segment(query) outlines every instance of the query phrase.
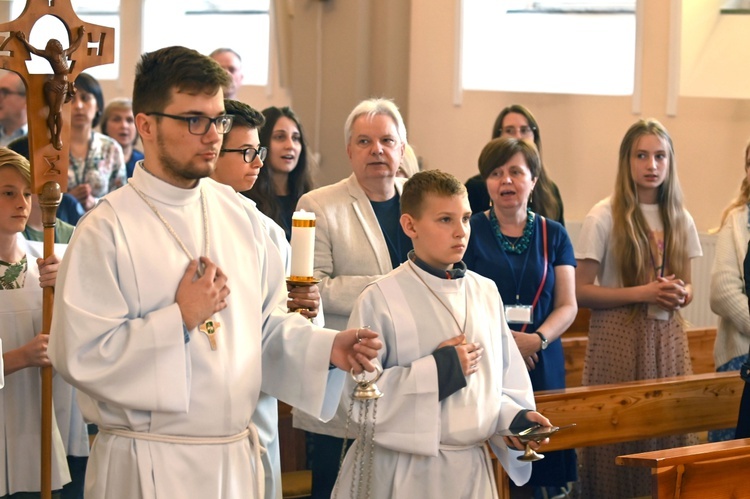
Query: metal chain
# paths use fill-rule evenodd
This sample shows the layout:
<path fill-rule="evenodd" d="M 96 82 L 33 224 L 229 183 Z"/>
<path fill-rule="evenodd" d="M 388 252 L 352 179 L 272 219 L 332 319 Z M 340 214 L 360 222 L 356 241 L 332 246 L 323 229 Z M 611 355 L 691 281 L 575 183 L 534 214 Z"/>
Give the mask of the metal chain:
<path fill-rule="evenodd" d="M 162 223 L 168 232 L 178 244 L 191 262 L 194 258 L 182 240 L 171 225 L 155 206 L 136 185 L 129 181 L 128 184 L 148 206 Z M 203 255 L 208 256 L 210 241 L 209 237 L 208 212 L 205 194 L 202 188 L 200 190 L 204 234 L 204 248 Z M 199 264 L 198 273 L 200 277 L 203 273 L 203 267 Z"/>
<path fill-rule="evenodd" d="M 373 404 L 373 409 L 371 431 L 371 435 L 369 441 L 370 449 L 367 468 L 368 471 L 366 481 L 367 499 L 370 499 L 371 495 L 372 475 L 372 471 L 374 464 L 374 451 L 375 447 L 374 438 L 375 429 L 377 413 L 377 407 L 378 399 L 374 399 Z"/>
<path fill-rule="evenodd" d="M 347 412 L 347 416 L 345 426 L 344 438 L 341 452 L 340 457 L 338 469 L 338 476 L 334 488 L 332 495 L 332 499 L 337 499 L 337 495 L 339 483 L 341 478 L 341 472 L 343 463 L 345 456 L 348 439 L 349 425 L 352 420 L 352 416 L 355 398 L 352 395 L 352 398 Z M 356 391 L 356 385 L 354 389 Z"/>
<path fill-rule="evenodd" d="M 374 436 L 377 413 L 377 398 L 372 403 L 372 419 L 370 420 L 370 399 L 358 400 L 357 413 L 359 421 L 357 438 L 353 444 L 354 448 L 352 459 L 354 464 L 352 468 L 352 479 L 350 485 L 350 498 L 358 499 L 364 491 L 366 499 L 370 499 L 371 495 L 372 471 L 374 460 Z M 342 476 L 343 463 L 346 453 L 346 445 L 348 441 L 349 427 L 351 422 L 356 398 L 353 395 L 348 409 L 345 427 L 345 434 L 339 462 L 339 473 L 332 494 L 332 499 L 337 499 L 338 489 Z M 356 385 L 354 391 L 358 390 Z"/>
<path fill-rule="evenodd" d="M 358 484 L 361 479 L 361 467 L 363 463 L 361 459 L 363 447 L 362 436 L 362 409 L 363 404 L 361 401 L 358 405 L 358 416 L 359 422 L 358 437 L 353 444 L 354 448 L 354 452 L 353 459 L 354 465 L 352 469 L 353 476 L 352 477 L 352 481 L 350 485 L 350 497 L 353 499 L 357 497 L 358 488 Z M 359 467 L 355 466 L 359 463 Z"/>

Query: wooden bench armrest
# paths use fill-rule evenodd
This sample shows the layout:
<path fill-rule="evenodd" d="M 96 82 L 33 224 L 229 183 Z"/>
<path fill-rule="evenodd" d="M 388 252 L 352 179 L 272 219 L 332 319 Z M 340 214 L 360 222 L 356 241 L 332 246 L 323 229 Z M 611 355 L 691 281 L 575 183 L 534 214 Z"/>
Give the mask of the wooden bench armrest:
<path fill-rule="evenodd" d="M 615 460 L 618 465 L 631 466 L 640 466 L 654 468 L 663 468 L 700 461 L 706 461 L 741 456 L 750 456 L 750 438 L 734 440 L 683 447 L 619 456 Z"/>

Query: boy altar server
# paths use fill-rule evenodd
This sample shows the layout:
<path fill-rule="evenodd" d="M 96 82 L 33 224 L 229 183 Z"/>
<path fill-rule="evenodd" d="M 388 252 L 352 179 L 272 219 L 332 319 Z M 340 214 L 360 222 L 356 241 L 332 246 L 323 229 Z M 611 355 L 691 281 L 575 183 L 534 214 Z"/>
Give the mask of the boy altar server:
<path fill-rule="evenodd" d="M 238 193 L 252 189 L 265 160 L 267 148 L 260 145 L 259 128 L 263 126 L 265 119 L 263 114 L 244 103 L 235 100 L 225 99 L 225 111 L 234 117 L 231 129 L 223 138 L 220 154 L 211 177 L 215 181 L 229 186 Z M 282 499 L 281 469 L 278 424 L 278 403 L 275 398 L 261 391 L 252 420 L 258 430 L 260 444 L 267 450 L 261 457 L 265 475 L 265 499 Z M 301 314 L 310 319 L 314 324 L 322 327 L 324 323 L 320 305 L 320 295 L 317 285 L 304 287 L 298 286 L 289 288 L 288 303 L 289 309 L 301 309 Z M 291 263 L 291 249 L 283 229 L 273 220 L 258 210 L 257 212 L 272 243 L 280 252 L 288 276 Z M 247 199 L 246 202 L 256 206 L 252 200 Z"/>
<path fill-rule="evenodd" d="M 355 327 L 365 324 L 380 332 L 385 346 L 377 356 L 385 371 L 377 384 L 384 396 L 377 400 L 372 469 L 363 471 L 356 459 L 366 459 L 367 451 L 357 457 L 358 439 L 346 455 L 336 487 L 337 498 L 349 498 L 352 488 L 370 487 L 372 498 L 429 497 L 495 498 L 498 494 L 486 445 L 487 440 L 512 480 L 520 486 L 530 478 L 531 464 L 517 461 L 523 447 L 517 439 L 498 436 L 498 432 L 512 426 L 551 425 L 545 417 L 536 412 L 530 378 L 506 323 L 499 294 L 493 282 L 472 272 L 461 261 L 469 238 L 471 210 L 464 185 L 451 175 L 433 170 L 416 173 L 404 186 L 401 201 L 401 225 L 415 246 L 408 261 L 367 287 L 359 297 L 348 325 Z M 353 382 L 349 382 L 341 402 L 349 407 Z M 352 418 L 359 417 L 355 408 Z"/>
<path fill-rule="evenodd" d="M 298 314 L 287 314 L 284 270 L 279 253 L 270 241 L 256 210 L 229 187 L 210 180 L 221 145 L 221 136 L 231 129 L 232 117 L 225 112 L 222 88 L 229 82 L 226 72 L 213 60 L 185 47 L 168 47 L 143 55 L 136 69 L 132 108 L 145 153 L 128 185 L 105 196 L 79 223 L 60 269 L 49 349 L 54 368 L 80 390 L 79 399 L 84 416 L 99 427 L 86 474 L 86 498 L 263 498 L 264 480 L 257 431 L 251 420 L 261 390 L 304 409 L 322 419 L 332 415 L 342 387 L 335 378 L 343 372 L 329 369 L 329 361 L 346 371 L 369 369 L 380 343 L 374 331 L 333 331 L 317 328 Z"/>
<path fill-rule="evenodd" d="M 50 365 L 47 349 L 49 335 L 39 333 L 42 328 L 42 287 L 55 286 L 59 261 L 56 255 L 41 259 L 42 249 L 38 244 L 28 242 L 21 236 L 31 209 L 31 175 L 29 161 L 7 148 L 0 148 L 0 316 L 3 360 L 0 364 L 7 383 L 0 393 L 0 441 L 2 445 L 0 456 L 0 497 L 32 497 L 40 491 L 41 459 L 41 387 L 40 368 Z M 51 485 L 53 490 L 61 489 L 70 480 L 63 441 L 55 417 L 52 421 L 52 460 Z M 54 379 L 55 389 L 61 381 Z"/>

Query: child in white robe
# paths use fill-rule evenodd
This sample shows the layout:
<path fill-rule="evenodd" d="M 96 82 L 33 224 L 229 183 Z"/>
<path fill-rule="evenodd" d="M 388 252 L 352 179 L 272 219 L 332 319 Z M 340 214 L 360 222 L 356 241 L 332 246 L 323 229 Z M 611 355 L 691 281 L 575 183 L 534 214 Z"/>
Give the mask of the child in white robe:
<path fill-rule="evenodd" d="M 225 99 L 225 111 L 234 117 L 232 129 L 223 138 L 220 154 L 211 177 L 215 181 L 231 186 L 237 193 L 249 191 L 254 185 L 266 154 L 265 148 L 260 146 L 259 129 L 265 121 L 262 114 L 248 105 L 235 100 Z M 280 451 L 278 429 L 278 404 L 277 399 L 265 393 L 261 392 L 252 420 L 258 429 L 260 443 L 267 451 L 262 455 L 265 477 L 265 499 L 282 499 Z M 317 285 L 303 287 L 294 287 L 288 290 L 289 308 L 299 308 L 301 313 L 313 321 L 316 326 L 324 327 L 324 322 L 320 304 L 320 295 Z M 279 250 L 288 276 L 290 268 L 291 250 L 283 229 L 273 220 L 258 210 L 258 214 L 274 246 Z M 254 206 L 255 202 L 248 198 L 242 197 L 245 202 Z"/>
<path fill-rule="evenodd" d="M 505 321 L 501 298 L 493 282 L 468 270 L 461 260 L 469 238 L 471 210 L 464 186 L 451 175 L 434 170 L 416 173 L 404 186 L 401 202 L 403 231 L 413 240 L 414 249 L 407 262 L 365 288 L 356 303 L 349 323 L 350 327 L 366 326 L 381 332 L 385 346 L 377 356 L 385 372 L 376 384 L 384 394 L 377 402 L 371 470 L 362 469 L 356 460 L 366 459 L 370 452 L 356 454 L 363 441 L 359 438 L 346 455 L 333 496 L 339 498 L 355 497 L 369 488 L 372 498 L 429 497 L 496 498 L 498 493 L 486 444 L 488 440 L 511 479 L 520 486 L 530 478 L 531 464 L 517 461 L 522 445 L 516 438 L 501 437 L 498 433 L 508 427 L 523 428 L 538 424 L 549 426 L 550 422 L 536 411 L 529 375 Z M 354 383 L 351 379 L 341 402 L 349 408 Z M 351 425 L 359 425 L 357 408 L 353 409 Z"/>
<path fill-rule="evenodd" d="M 42 286 L 54 286 L 59 262 L 56 256 L 34 260 L 28 243 L 19 235 L 24 229 L 30 210 L 31 196 L 29 163 L 25 158 L 5 148 L 0 148 L 0 316 L 3 353 L 2 366 L 6 384 L 0 394 L 0 437 L 4 448 L 0 456 L 0 498 L 20 492 L 38 493 L 40 489 L 41 407 L 41 381 L 39 368 L 51 365 L 47 353 L 48 335 L 40 333 L 42 326 Z M 54 415 L 52 421 L 52 489 L 57 490 L 70 481 L 63 444 Z"/>

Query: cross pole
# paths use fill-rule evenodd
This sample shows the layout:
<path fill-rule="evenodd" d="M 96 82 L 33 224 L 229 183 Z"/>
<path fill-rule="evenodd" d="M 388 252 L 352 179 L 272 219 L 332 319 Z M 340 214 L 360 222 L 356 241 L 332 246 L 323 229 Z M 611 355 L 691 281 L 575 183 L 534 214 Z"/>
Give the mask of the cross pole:
<path fill-rule="evenodd" d="M 90 67 L 114 62 L 114 28 L 82 22 L 75 13 L 69 0 L 27 0 L 25 8 L 18 18 L 8 23 L 0 23 L 0 67 L 16 72 L 25 83 L 27 98 L 28 132 L 32 191 L 38 194 L 43 217 L 44 233 L 44 258 L 54 254 L 54 232 L 57 210 L 62 194 L 67 188 L 69 158 L 70 108 L 69 102 L 75 92 L 73 82 L 79 73 Z M 44 367 L 42 371 L 41 460 L 41 498 L 51 499 L 52 378 L 52 367 Z M 28 42 L 33 25 L 44 15 L 51 15 L 60 20 L 68 32 L 69 40 L 49 40 L 44 49 L 31 46 Z M 50 334 L 54 289 L 46 286 L 43 290 L 43 333 Z M 31 53 L 44 57 L 50 64 L 53 74 L 30 74 L 25 63 L 31 60 Z"/>

